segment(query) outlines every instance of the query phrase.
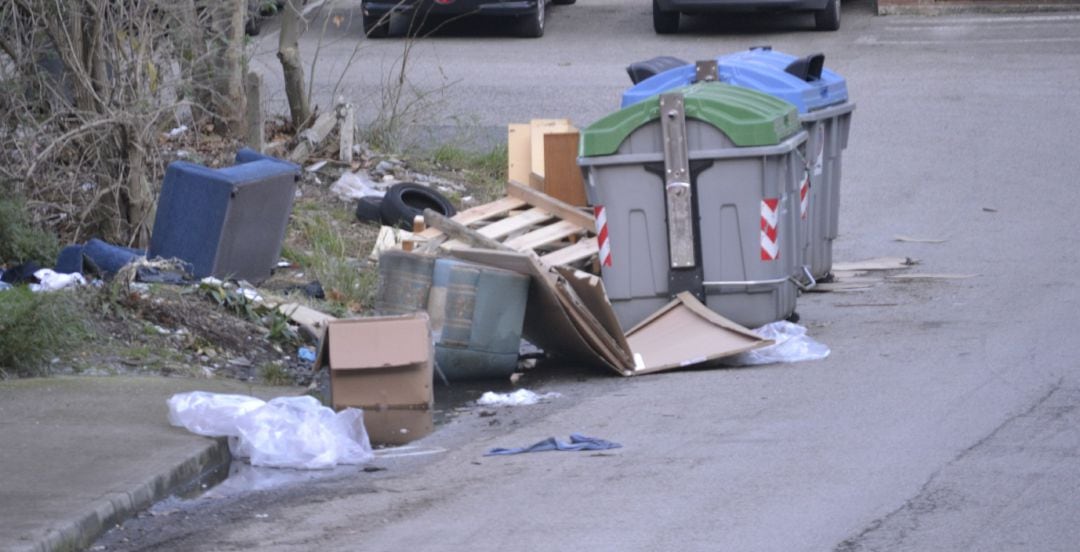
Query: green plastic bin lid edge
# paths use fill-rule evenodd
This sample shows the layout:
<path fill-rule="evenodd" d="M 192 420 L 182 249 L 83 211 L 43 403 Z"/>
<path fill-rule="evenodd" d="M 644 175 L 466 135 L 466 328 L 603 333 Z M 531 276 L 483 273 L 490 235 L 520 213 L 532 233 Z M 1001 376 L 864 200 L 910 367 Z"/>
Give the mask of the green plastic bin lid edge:
<path fill-rule="evenodd" d="M 775 145 L 800 130 L 797 107 L 783 100 L 751 89 L 719 83 L 710 82 L 696 84 L 678 89 L 685 97 L 685 117 L 699 120 L 712 125 L 721 131 L 738 147 Z M 615 112 L 595 122 L 582 131 L 579 153 L 580 158 L 614 154 L 625 139 L 639 127 L 659 118 L 659 97 L 655 96 Z"/>

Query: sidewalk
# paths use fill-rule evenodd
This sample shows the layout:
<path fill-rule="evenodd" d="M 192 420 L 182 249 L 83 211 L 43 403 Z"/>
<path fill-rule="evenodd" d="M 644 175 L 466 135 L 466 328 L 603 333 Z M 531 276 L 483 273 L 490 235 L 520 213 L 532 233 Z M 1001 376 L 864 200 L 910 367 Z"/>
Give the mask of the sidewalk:
<path fill-rule="evenodd" d="M 45 551 L 80 549 L 90 545 L 107 529 L 229 460 L 229 453 L 224 441 L 197 436 L 168 424 L 166 400 L 175 393 L 197 390 L 255 395 L 262 398 L 300 394 L 302 389 L 253 386 L 234 381 L 148 377 L 67 377 L 0 382 L 0 551 Z"/>
<path fill-rule="evenodd" d="M 877 0 L 877 15 L 921 15 L 930 16 L 952 14 L 981 13 L 1031 13 L 1073 11 L 1080 11 L 1080 0 Z"/>

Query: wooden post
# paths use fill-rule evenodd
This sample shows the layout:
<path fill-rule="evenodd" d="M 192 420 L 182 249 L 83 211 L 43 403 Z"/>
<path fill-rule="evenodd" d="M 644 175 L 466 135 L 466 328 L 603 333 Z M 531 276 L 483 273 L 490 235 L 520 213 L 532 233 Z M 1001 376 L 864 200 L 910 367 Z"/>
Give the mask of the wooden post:
<path fill-rule="evenodd" d="M 351 103 L 346 103 L 341 108 L 341 119 L 339 127 L 339 159 L 345 163 L 351 165 L 353 158 L 353 150 L 355 127 L 355 108 Z"/>

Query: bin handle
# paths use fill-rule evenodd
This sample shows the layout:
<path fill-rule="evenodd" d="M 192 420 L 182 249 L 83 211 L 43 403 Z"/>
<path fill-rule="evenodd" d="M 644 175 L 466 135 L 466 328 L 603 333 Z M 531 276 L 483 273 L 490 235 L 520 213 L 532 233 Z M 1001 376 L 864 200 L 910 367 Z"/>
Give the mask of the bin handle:
<path fill-rule="evenodd" d="M 791 276 L 772 279 L 760 280 L 732 281 L 705 281 L 701 283 L 705 287 L 721 287 L 744 286 L 762 285 L 779 284 L 791 281 L 802 290 L 808 290 L 816 286 L 816 280 L 814 279 L 808 266 L 801 266 L 801 271 L 809 283 L 805 283 L 795 276 Z"/>
<path fill-rule="evenodd" d="M 791 277 L 792 282 L 803 291 L 807 291 L 815 287 L 817 283 L 811 272 L 811 271 L 807 265 L 803 265 L 801 269 L 808 282 L 809 283 L 804 283 L 794 276 Z"/>

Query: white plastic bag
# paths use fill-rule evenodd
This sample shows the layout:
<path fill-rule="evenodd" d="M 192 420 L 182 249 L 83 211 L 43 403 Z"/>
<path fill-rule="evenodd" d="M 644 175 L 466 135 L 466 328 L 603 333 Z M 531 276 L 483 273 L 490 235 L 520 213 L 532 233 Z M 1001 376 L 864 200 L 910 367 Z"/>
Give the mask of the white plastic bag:
<path fill-rule="evenodd" d="M 770 346 L 739 354 L 724 360 L 724 364 L 732 366 L 745 366 L 778 363 L 787 363 L 823 359 L 830 355 L 830 349 L 825 345 L 807 336 L 805 327 L 785 321 L 778 321 L 766 325 L 753 331 L 764 338 L 773 340 L 776 344 Z"/>
<path fill-rule="evenodd" d="M 309 396 L 275 398 L 268 402 L 251 397 L 200 392 L 177 394 L 169 400 L 171 423 L 201 435 L 229 437 L 230 450 L 236 458 L 249 458 L 252 465 L 304 469 L 327 469 L 339 464 L 358 464 L 370 461 L 373 455 L 360 410 L 351 408 L 336 413 Z"/>
<path fill-rule="evenodd" d="M 330 191 L 343 200 L 347 201 L 352 200 L 357 200 L 363 197 L 370 196 L 383 197 L 386 193 L 377 189 L 374 182 L 365 175 L 346 171 L 330 186 Z"/>

